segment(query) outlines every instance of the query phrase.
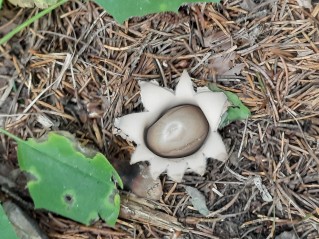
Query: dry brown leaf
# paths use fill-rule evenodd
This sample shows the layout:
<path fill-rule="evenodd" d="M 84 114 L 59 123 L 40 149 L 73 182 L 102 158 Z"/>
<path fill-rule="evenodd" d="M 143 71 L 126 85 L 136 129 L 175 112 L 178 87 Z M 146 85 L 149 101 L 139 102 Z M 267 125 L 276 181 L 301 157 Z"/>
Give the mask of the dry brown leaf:
<path fill-rule="evenodd" d="M 242 70 L 244 69 L 245 65 L 244 63 L 240 63 L 240 64 L 233 65 L 235 66 L 233 67 L 224 73 L 224 75 L 239 75 Z"/>
<path fill-rule="evenodd" d="M 228 55 L 218 57 L 211 59 L 212 63 L 211 61 L 208 66 L 212 71 L 214 74 L 219 75 L 236 75 L 240 74 L 241 70 L 244 68 L 244 64 L 234 64 L 235 56 L 236 58 L 236 54 L 237 53 L 233 52 Z"/>
<path fill-rule="evenodd" d="M 223 31 L 213 32 L 209 30 L 205 33 L 205 34 L 203 38 L 204 40 L 204 47 L 208 47 L 213 49 L 217 52 L 224 51 L 228 50 L 231 46 L 231 43 L 229 39 L 228 40 L 229 36 L 226 35 Z"/>
<path fill-rule="evenodd" d="M 306 46 L 304 50 L 301 50 L 297 51 L 297 56 L 300 57 L 308 56 L 315 53 L 314 52 L 312 49 L 311 49 L 307 47 Z"/>
<path fill-rule="evenodd" d="M 9 0 L 9 2 L 10 2 L 14 5 L 21 7 L 31 8 L 35 6 L 34 5 L 40 8 L 46 8 L 56 3 L 58 1 L 56 0 Z"/>
<path fill-rule="evenodd" d="M 186 185 L 186 189 L 185 187 L 187 193 L 191 198 L 190 200 L 193 205 L 195 209 L 199 211 L 199 213 L 205 216 L 209 215 L 210 212 L 209 211 L 206 205 L 206 203 L 205 196 L 197 189 L 193 187 L 187 186 Z"/>
<path fill-rule="evenodd" d="M 312 5 L 311 0 L 297 0 L 297 1 L 299 5 L 300 6 L 305 8 L 312 9 Z"/>
<path fill-rule="evenodd" d="M 232 62 L 235 58 L 235 53 L 231 53 L 230 55 L 222 56 L 214 58 L 210 61 L 213 61 L 209 64 L 209 68 L 212 69 L 213 72 L 218 75 L 221 75 L 228 71 L 233 67 Z"/>
<path fill-rule="evenodd" d="M 160 179 L 153 179 L 151 175 L 150 176 L 149 168 L 144 166 L 140 165 L 140 171 L 138 175 L 134 178 L 130 187 L 133 193 L 138 196 L 144 198 L 146 198 L 154 200 L 159 200 L 161 197 L 163 193 L 162 186 Z"/>
<path fill-rule="evenodd" d="M 242 0 L 244 1 L 240 4 L 241 8 L 246 9 L 244 10 L 249 10 L 249 11 L 253 9 L 258 5 L 256 4 L 255 4 L 253 0 Z"/>
<path fill-rule="evenodd" d="M 34 6 L 34 2 L 31 0 L 20 1 L 18 0 L 9 0 L 9 2 L 16 6 L 23 7 L 25 7 L 30 8 Z"/>
<path fill-rule="evenodd" d="M 279 235 L 274 238 L 276 239 L 296 239 L 298 238 L 295 232 L 293 231 L 285 231 L 283 232 Z"/>
<path fill-rule="evenodd" d="M 149 169 L 145 164 L 135 164 L 131 165 L 128 160 L 123 159 L 119 160 L 120 159 L 110 157 L 109 159 L 119 174 L 123 182 L 125 189 L 133 193 L 137 196 L 144 198 L 155 200 L 159 200 L 163 194 L 162 185 L 160 179 L 153 179 L 150 174 Z"/>

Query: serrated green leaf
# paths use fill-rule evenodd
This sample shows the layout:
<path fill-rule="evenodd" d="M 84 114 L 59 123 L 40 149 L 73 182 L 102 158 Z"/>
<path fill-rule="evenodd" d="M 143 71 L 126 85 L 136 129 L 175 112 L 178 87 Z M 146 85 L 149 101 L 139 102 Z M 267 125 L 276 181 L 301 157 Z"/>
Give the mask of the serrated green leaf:
<path fill-rule="evenodd" d="M 181 5 L 189 3 L 204 2 L 218 2 L 221 0 L 161 0 L 93 0 L 101 6 L 113 16 L 117 22 L 122 23 L 127 19 L 134 16 L 141 16 L 146 15 L 151 13 L 155 13 L 169 11 L 176 12 Z"/>
<path fill-rule="evenodd" d="M 18 239 L 18 238 L 12 225 L 5 213 L 1 204 L 0 205 L 0 225 L 1 239 Z"/>
<path fill-rule="evenodd" d="M 222 128 L 234 121 L 239 120 L 243 120 L 248 118 L 252 115 L 251 114 L 250 110 L 243 104 L 236 94 L 233 93 L 228 91 L 225 91 L 217 87 L 216 84 L 211 83 L 210 85 L 209 83 L 209 89 L 214 92 L 221 92 L 225 93 L 226 96 L 231 105 L 228 108 L 224 115 L 222 117 L 221 122 L 218 128 Z"/>
<path fill-rule="evenodd" d="M 30 174 L 32 178 L 27 185 L 33 200 L 37 209 L 45 209 L 74 220 L 89 225 L 100 217 L 110 225 L 114 225 L 118 216 L 120 207 L 120 198 L 115 181 L 123 188 L 122 181 L 113 167 L 101 153 L 96 153 L 81 147 L 77 142 L 72 135 L 66 132 L 50 132 L 47 137 L 40 140 L 29 139 L 25 142 L 0 128 L 0 131 L 15 139 L 18 144 L 18 159 L 20 168 Z"/>

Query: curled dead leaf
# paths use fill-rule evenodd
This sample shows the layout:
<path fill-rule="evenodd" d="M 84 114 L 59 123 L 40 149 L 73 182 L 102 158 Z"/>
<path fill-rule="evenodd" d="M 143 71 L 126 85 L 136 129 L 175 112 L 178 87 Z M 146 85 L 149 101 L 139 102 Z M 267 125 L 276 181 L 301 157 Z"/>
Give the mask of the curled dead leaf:
<path fill-rule="evenodd" d="M 312 5 L 311 0 L 297 0 L 297 1 L 299 5 L 300 6 L 305 8 L 312 9 Z"/>
<path fill-rule="evenodd" d="M 258 5 L 252 0 L 243 0 L 243 2 L 239 5 L 244 9 L 250 11 L 256 7 Z"/>

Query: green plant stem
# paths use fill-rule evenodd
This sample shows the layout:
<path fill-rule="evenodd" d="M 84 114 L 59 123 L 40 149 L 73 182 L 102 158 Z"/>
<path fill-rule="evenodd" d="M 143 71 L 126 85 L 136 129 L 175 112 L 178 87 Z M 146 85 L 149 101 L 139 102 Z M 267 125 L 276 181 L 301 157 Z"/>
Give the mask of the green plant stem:
<path fill-rule="evenodd" d="M 34 16 L 24 22 L 7 34 L 2 38 L 0 40 L 0 45 L 4 44 L 5 43 L 9 40 L 16 34 L 37 20 L 50 12 L 61 5 L 67 2 L 67 0 L 60 0 L 55 4 L 43 10 Z"/>
<path fill-rule="evenodd" d="M 11 138 L 17 142 L 23 142 L 25 141 L 20 138 L 10 133 L 4 129 L 0 127 L 0 133 L 2 133 Z"/>

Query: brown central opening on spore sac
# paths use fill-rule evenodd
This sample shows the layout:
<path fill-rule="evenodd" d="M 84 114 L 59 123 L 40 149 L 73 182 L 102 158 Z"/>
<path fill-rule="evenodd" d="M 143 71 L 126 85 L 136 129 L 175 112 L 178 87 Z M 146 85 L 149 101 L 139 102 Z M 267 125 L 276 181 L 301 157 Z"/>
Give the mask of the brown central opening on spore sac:
<path fill-rule="evenodd" d="M 209 124 L 202 110 L 198 106 L 187 104 L 176 106 L 167 110 L 149 127 L 145 131 L 145 144 L 153 153 L 161 157 L 170 158 L 179 158 L 188 156 L 193 154 L 201 148 L 205 141 L 209 132 Z"/>

